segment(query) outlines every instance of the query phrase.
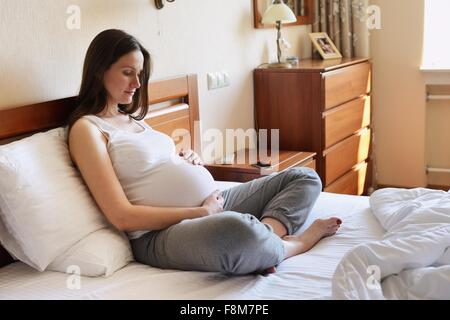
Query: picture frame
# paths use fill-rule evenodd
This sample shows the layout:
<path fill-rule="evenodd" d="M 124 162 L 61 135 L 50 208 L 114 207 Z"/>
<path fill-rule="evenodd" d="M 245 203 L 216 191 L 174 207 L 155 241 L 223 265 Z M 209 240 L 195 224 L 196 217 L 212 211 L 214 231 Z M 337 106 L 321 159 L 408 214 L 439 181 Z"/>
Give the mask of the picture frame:
<path fill-rule="evenodd" d="M 314 46 L 320 54 L 324 60 L 329 59 L 335 59 L 342 58 L 341 54 L 338 50 L 333 42 L 329 37 L 327 33 L 323 32 L 319 32 L 317 33 L 310 33 L 309 35 Z"/>

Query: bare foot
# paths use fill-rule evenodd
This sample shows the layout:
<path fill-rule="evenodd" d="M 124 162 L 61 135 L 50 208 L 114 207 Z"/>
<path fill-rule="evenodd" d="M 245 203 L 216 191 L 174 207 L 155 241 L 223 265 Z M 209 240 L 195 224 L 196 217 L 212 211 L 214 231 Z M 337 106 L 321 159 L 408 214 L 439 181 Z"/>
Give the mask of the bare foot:
<path fill-rule="evenodd" d="M 318 219 L 313 222 L 311 226 L 300 235 L 284 236 L 283 238 L 285 246 L 285 259 L 298 254 L 303 253 L 309 250 L 321 239 L 335 234 L 339 228 L 342 222 L 339 218 L 334 217 L 327 219 Z"/>
<path fill-rule="evenodd" d="M 267 268 L 263 273 L 264 275 L 271 274 L 276 272 L 276 268 L 274 265 L 273 267 Z"/>
<path fill-rule="evenodd" d="M 272 266 L 274 267 L 270 267 L 264 270 L 261 270 L 253 272 L 252 274 L 257 275 L 267 276 L 268 275 L 274 273 L 276 273 L 276 266 Z"/>

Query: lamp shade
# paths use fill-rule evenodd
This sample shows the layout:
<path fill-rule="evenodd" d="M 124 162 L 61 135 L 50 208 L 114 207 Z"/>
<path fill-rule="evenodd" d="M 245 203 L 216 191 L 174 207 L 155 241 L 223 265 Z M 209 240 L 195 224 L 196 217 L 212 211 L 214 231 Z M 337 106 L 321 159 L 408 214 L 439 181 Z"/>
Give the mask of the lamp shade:
<path fill-rule="evenodd" d="M 275 0 L 274 3 L 269 6 L 266 10 L 263 15 L 262 22 L 263 24 L 274 23 L 278 21 L 282 23 L 289 23 L 296 22 L 297 18 L 290 8 L 281 0 Z"/>

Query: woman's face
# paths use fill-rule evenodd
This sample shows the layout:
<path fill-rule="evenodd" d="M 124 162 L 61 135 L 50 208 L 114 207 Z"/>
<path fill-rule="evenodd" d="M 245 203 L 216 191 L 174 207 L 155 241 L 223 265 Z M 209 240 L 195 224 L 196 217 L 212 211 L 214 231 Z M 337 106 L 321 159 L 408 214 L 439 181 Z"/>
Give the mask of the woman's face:
<path fill-rule="evenodd" d="M 108 93 L 108 105 L 127 104 L 131 103 L 136 90 L 140 87 L 139 76 L 143 68 L 144 58 L 142 52 L 137 50 L 122 56 L 118 61 L 111 65 L 109 69 L 105 72 L 103 80 L 104 86 Z"/>

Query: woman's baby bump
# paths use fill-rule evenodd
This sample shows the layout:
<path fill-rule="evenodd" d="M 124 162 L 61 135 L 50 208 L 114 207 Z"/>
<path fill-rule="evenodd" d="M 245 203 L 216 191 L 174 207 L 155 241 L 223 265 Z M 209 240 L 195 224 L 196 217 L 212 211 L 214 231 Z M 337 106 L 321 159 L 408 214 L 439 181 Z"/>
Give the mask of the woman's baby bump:
<path fill-rule="evenodd" d="M 194 207 L 201 206 L 203 202 L 216 188 L 215 182 L 209 171 L 202 166 L 191 164 L 180 158 L 173 158 L 153 168 L 131 183 L 125 191 L 131 203 L 142 205 L 170 207 Z"/>

